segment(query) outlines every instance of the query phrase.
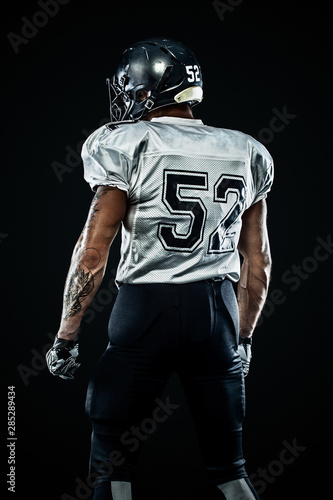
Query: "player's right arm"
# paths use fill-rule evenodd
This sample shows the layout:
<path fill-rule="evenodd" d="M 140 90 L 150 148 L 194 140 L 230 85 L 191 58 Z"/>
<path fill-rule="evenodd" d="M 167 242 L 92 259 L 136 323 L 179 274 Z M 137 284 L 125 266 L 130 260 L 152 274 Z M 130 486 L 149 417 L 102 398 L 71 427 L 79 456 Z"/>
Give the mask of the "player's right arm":
<path fill-rule="evenodd" d="M 238 249 L 243 258 L 237 292 L 237 298 L 239 307 L 240 325 L 239 333 L 241 337 L 250 338 L 252 335 L 266 299 L 269 285 L 271 266 L 271 258 L 269 241 L 267 229 L 267 208 L 265 199 L 262 199 L 245 211 L 242 217 L 242 228 L 238 245 Z"/>
<path fill-rule="evenodd" d="M 266 222 L 267 212 L 266 202 L 263 198 L 245 211 L 242 218 L 242 228 L 238 248 L 243 258 L 237 292 L 237 297 L 239 309 L 240 328 L 239 329 L 239 345 L 238 350 L 242 363 L 244 377 L 248 375 L 251 358 L 251 346 L 253 333 L 266 299 L 269 285 L 271 266 L 271 258 L 269 241 Z"/>

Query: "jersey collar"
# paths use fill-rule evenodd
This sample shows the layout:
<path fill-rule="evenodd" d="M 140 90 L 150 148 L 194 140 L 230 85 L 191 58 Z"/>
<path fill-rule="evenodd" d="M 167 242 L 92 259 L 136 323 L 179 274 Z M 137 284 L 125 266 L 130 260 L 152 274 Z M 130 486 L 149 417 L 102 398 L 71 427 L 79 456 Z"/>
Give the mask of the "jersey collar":
<path fill-rule="evenodd" d="M 203 125 L 203 123 L 201 119 L 184 118 L 171 116 L 164 116 L 162 117 L 155 117 L 150 120 L 152 122 L 167 123 L 178 124 L 182 124 L 194 126 Z"/>

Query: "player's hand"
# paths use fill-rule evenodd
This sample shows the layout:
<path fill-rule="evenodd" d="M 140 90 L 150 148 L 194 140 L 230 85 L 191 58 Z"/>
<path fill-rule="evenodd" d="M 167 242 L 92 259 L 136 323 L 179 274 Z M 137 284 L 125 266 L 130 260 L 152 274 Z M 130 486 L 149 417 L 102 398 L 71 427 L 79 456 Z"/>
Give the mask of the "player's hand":
<path fill-rule="evenodd" d="M 71 340 L 61 339 L 56 336 L 53 346 L 46 354 L 47 365 L 51 374 L 55 375 L 67 380 L 71 380 L 74 379 L 73 373 L 81 365 L 75 361 L 79 353 L 79 347 L 78 338 Z"/>
<path fill-rule="evenodd" d="M 245 378 L 248 375 L 249 371 L 252 354 L 251 350 L 252 340 L 251 338 L 241 337 L 239 337 L 238 353 L 239 353 L 241 360 L 243 368 L 243 373 Z"/>

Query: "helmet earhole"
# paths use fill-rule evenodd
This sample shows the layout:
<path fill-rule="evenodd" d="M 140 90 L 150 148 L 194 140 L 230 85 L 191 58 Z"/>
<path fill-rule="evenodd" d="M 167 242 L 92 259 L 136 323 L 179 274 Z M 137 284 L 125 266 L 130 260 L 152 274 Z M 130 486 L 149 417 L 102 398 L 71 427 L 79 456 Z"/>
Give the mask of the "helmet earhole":
<path fill-rule="evenodd" d="M 136 103 L 139 103 L 143 101 L 147 98 L 149 94 L 147 90 L 145 89 L 141 89 L 136 92 Z"/>

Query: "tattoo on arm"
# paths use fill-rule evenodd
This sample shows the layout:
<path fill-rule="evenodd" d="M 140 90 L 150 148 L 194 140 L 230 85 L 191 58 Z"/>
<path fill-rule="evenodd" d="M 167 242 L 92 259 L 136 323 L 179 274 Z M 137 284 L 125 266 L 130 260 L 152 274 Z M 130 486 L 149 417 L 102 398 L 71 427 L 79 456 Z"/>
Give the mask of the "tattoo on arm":
<path fill-rule="evenodd" d="M 99 263 L 101 259 L 100 252 L 94 248 L 87 248 L 82 251 L 80 259 L 70 274 L 65 293 L 64 307 L 65 319 L 67 319 L 74 316 L 80 312 L 82 308 L 81 303 L 87 296 L 91 294 L 95 287 L 94 276 L 92 271 Z"/>
<path fill-rule="evenodd" d="M 93 276 L 90 270 L 84 266 L 79 265 L 74 271 L 69 280 L 67 292 L 65 296 L 65 318 L 73 317 L 82 309 L 81 302 L 93 291 L 94 287 L 94 281 Z"/>
<path fill-rule="evenodd" d="M 103 196 L 111 190 L 116 190 L 116 187 L 108 186 L 99 186 L 91 204 L 87 220 L 73 253 L 71 262 L 71 266 L 67 276 L 64 293 L 62 319 L 67 323 L 62 325 L 64 330 L 68 329 L 70 325 L 76 324 L 78 318 L 89 305 L 102 280 L 107 259 L 108 249 L 104 243 L 104 239 L 101 246 L 98 238 L 95 238 L 97 232 L 93 231 L 92 238 L 89 229 L 94 229 L 98 232 L 98 224 L 95 223 L 96 228 L 91 228 L 94 224 L 94 220 L 98 212 L 103 209 L 103 203 L 100 203 Z M 98 247 L 100 251 L 96 248 L 88 246 L 90 242 Z"/>
<path fill-rule="evenodd" d="M 105 195 L 108 191 L 117 189 L 117 188 L 109 186 L 101 186 L 99 190 L 95 195 L 92 201 L 87 221 L 84 227 L 82 232 L 86 231 L 85 230 L 90 228 L 93 221 L 97 212 L 99 211 L 98 206 L 99 201 L 101 197 Z"/>

